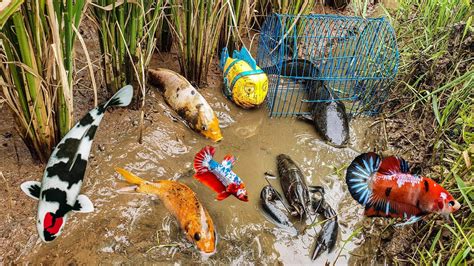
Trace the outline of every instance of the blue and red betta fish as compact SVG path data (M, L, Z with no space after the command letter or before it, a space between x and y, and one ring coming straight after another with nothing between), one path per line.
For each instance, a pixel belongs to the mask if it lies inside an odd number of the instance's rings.
M216 200L225 200L228 196L233 195L241 201L248 201L248 196L243 182L232 170L235 160L233 156L229 155L225 156L223 162L220 164L212 158L214 157L215 151L214 147L210 146L206 146L201 151L196 154L194 161L194 166L196 173L194 177L202 183L209 187L213 190L218 193Z
M409 220L399 225L411 224L421 219L421 217L430 213L438 213L446 215L446 216L460 208L460 203L456 201L450 193L430 178L416 175L410 173L408 163L401 158L393 156L387 157L382 159L379 155L371 152L362 154L355 158L348 168L346 175L346 182L353 198L365 207L365 215L369 217L382 217L403 218Z

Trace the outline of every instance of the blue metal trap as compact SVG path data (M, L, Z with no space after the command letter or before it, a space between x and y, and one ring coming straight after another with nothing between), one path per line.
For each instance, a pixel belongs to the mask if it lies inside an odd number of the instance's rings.
M333 101L341 101L345 104L348 115L353 116L362 115L375 115L379 113L384 102L388 95L390 85L397 73L399 57L394 30L385 18L368 18L350 17L331 15L310 15L297 17L293 15L279 14L273 14L267 18L263 24L258 47L257 64L267 73L269 80L269 89L267 101L270 116L290 116L310 113L310 103Z

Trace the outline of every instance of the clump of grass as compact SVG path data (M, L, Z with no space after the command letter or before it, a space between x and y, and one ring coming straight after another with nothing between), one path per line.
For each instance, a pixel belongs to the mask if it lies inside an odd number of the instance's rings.
M144 85L146 80L146 69L148 66L155 48L156 39L155 34L157 29L161 24L163 16L163 0L151 1L146 0L132 1L98 0L94 2L93 12L99 25L99 34L100 46L103 58L103 70L108 90L113 93L128 84L134 83L138 83L143 96Z
M0 71L4 96L14 115L18 131L34 157L43 162L47 161L50 153L55 145L69 130L72 125L73 97L72 93L73 81L73 65L74 43L76 36L74 29L78 28L87 3L83 0L56 1L48 0L46 1L24 1L18 8L6 21L0 35L2 50L0 57Z
M426 126L433 134L422 134L429 138L431 154L424 156L429 159L428 165L437 168L442 177L439 182L453 194L462 205L462 208L451 216L451 222L443 222L435 219L431 220L418 231L417 237L418 247L406 258L416 264L472 264L472 250L474 243L473 189L474 181L472 162L474 158L474 139L473 135L474 123L474 68L472 63L474 59L474 52L471 47L473 42L472 15L472 7L470 1L456 0L450 1L402 0L398 10L394 16L401 55L400 74L396 92L404 91L411 96L410 103L404 106L391 116L408 111L417 113L419 121L430 121Z
M232 52L235 48L240 49L242 43L241 36L245 34L244 30L249 30L249 19L251 15L250 11L251 12L258 1L252 2L248 0L230 0L226 2L229 6L229 14L224 21L223 25L223 29L221 32L221 38L219 44L218 51L221 51L223 47L227 47Z
M178 54L181 71L187 79L199 85L201 85L207 82L207 75L211 61L215 53L221 30L228 11L228 4L223 0L181 0L170 0L171 16L171 24L173 28L174 38L178 47Z

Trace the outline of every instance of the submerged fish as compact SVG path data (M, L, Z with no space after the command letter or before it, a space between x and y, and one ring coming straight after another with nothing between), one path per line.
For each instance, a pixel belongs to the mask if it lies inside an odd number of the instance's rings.
M295 228L284 211L285 207L282 198L278 192L271 186L267 184L262 190L260 195L261 201L261 205L265 214L265 217L271 222L281 228L287 231L292 235L298 234Z
M371 152L362 154L355 158L348 168L346 175L346 182L352 197L365 207L365 215L369 217L379 216L384 217L392 217L408 219L408 221L399 225L409 224L418 221L421 217L430 213L438 213L447 215L459 209L460 205L449 192L430 178L416 175L410 173L408 163L401 158L393 156L382 159L379 155Z
M93 205L89 198L83 194L79 195L85 173L91 147L94 136L107 108L113 106L127 106L131 101L133 93L133 88L129 85L120 90L108 101L92 110L81 119L64 137L58 144L52 153L47 164L41 183L37 181L28 181L21 184L21 189L29 196L39 201L38 205L37 220L37 229L41 239L46 242L56 239L61 233L67 219L67 216L70 211L81 212L92 212L94 209Z
M193 176L199 181L218 193L216 200L222 200L227 198L228 196L233 195L241 201L248 201L247 191L243 182L232 170L235 161L234 157L229 155L225 156L223 162L220 164L212 158L214 157L215 151L214 147L210 146L206 146L201 151L196 154L194 161L194 168L197 173Z
M347 145L349 138L349 123L345 109L345 105L341 102L334 99L330 91L323 82L312 81L305 84L309 95L309 100L327 100L323 102L312 102L310 107L311 111L311 115L303 115L302 118L312 122L316 130L325 141L336 147L344 147Z
M313 245L311 252L311 259L315 260L317 258L325 251L331 252L334 248L337 239L338 229L337 215L334 209L325 201L324 196L324 189L319 186L309 186L311 194L312 192L311 201L312 211L313 211L319 214L326 220Z
M200 202L193 191L187 186L179 182L168 180L162 180L155 182L148 182L121 168L114 169L123 176L126 181L137 186L136 191L143 193L154 194L158 196L165 206L178 221L182 230L184 231L189 241L193 242L199 250L206 254L211 254L215 252L216 248L216 234L213 222L208 212Z
M317 79L320 75L318 67L314 63L309 60L303 59L291 59L283 62L281 68L280 74L292 79L302 80L308 95L310 114L299 117L312 123L319 134L326 142L336 147L343 147L348 144L349 136L349 123L346 111L345 106L342 102L335 99L331 91L322 80ZM264 68L264 70L273 73L277 73L277 66Z
M310 199L309 195L308 188L304 180L304 176L302 172L293 160L289 156L284 154L277 155L277 165L280 178L281 186L286 199L290 206L291 215L296 216L303 218L309 214Z
M223 139L216 114L205 99L184 77L177 73L168 69L159 68L149 70L149 80L152 85L157 86L161 89L165 100L171 108L177 112L181 117L185 119L188 125L194 130L200 133L206 137L216 142Z

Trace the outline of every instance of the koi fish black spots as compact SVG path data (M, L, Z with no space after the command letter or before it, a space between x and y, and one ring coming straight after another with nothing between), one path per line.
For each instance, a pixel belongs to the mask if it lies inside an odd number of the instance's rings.
M65 223L68 212L72 211L85 212L89 212L93 211L93 204L86 195L79 195L79 193L85 173L93 138L106 109L111 106L125 106L130 103L133 94L133 90L131 86L125 86L114 95L108 102L97 107L85 115L66 135L55 148L52 153L44 174L43 183L36 181L29 181L22 183L21 188L27 195L35 199L39 200L37 216L37 230L42 240L46 242L56 239L60 233Z

